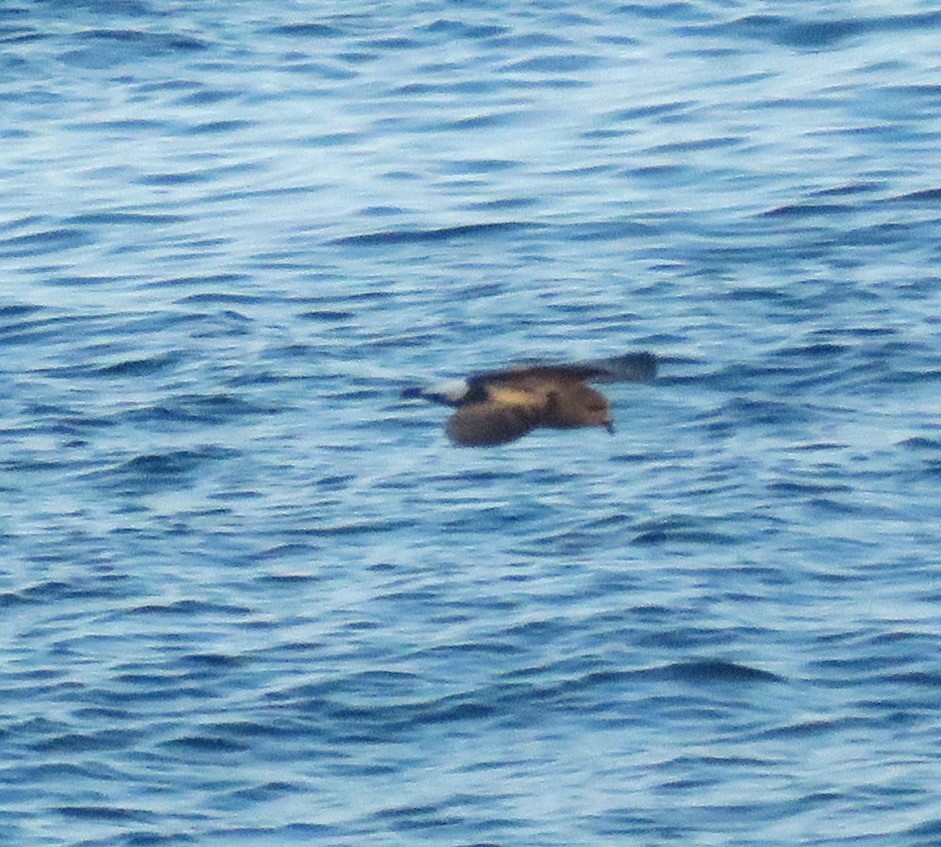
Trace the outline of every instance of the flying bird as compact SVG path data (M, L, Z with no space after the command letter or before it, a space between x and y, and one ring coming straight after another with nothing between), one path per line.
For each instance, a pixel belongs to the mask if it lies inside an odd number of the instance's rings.
M461 446L495 446L515 440L537 428L570 429L597 426L614 433L614 422L607 398L600 392L588 386L587 382L649 381L656 376L657 358L650 352L635 352L606 359L570 364L538 364L473 375L467 378L457 391L435 392L412 387L402 391L403 398L428 400L457 408L446 424L447 435L454 444Z

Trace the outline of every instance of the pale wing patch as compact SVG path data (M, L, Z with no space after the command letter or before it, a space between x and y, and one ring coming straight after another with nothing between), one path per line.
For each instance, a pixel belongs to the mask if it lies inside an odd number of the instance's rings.
M545 404L547 397L546 391L535 391L507 385L493 384L487 384L487 394L490 400L496 403L514 406L522 406L531 407Z

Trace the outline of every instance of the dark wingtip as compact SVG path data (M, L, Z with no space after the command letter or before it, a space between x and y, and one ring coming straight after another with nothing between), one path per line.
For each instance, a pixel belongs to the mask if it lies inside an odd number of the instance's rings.
M658 361L656 355L648 350L635 353L627 354L617 360L623 369L626 377L636 381L649 381L656 377L658 369Z
M619 381L638 382L646 382L656 378L658 367L658 359L654 353L647 351L637 351L603 359L582 363L582 367L588 369L584 377L597 382L615 382Z

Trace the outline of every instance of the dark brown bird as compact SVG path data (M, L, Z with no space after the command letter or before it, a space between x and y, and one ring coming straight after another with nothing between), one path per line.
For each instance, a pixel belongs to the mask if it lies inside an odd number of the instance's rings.
M495 446L512 441L539 427L565 429L598 426L613 434L614 424L607 398L585 382L648 381L656 375L657 363L654 354L639 352L596 361L558 365L535 365L473 375L456 392L434 392L411 387L403 391L403 397L425 399L458 408L447 422L446 431L452 442L461 446Z

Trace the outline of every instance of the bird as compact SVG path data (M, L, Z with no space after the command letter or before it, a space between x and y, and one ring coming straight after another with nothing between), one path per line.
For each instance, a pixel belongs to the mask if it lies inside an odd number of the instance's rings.
M643 351L597 360L564 364L533 364L471 375L454 391L431 391L409 386L402 391L402 398L427 400L457 408L446 424L446 432L451 442L458 446L476 447L497 446L516 440L537 428L566 429L601 427L614 434L614 421L606 395L588 386L586 382L647 382L657 375L657 359L653 353Z

